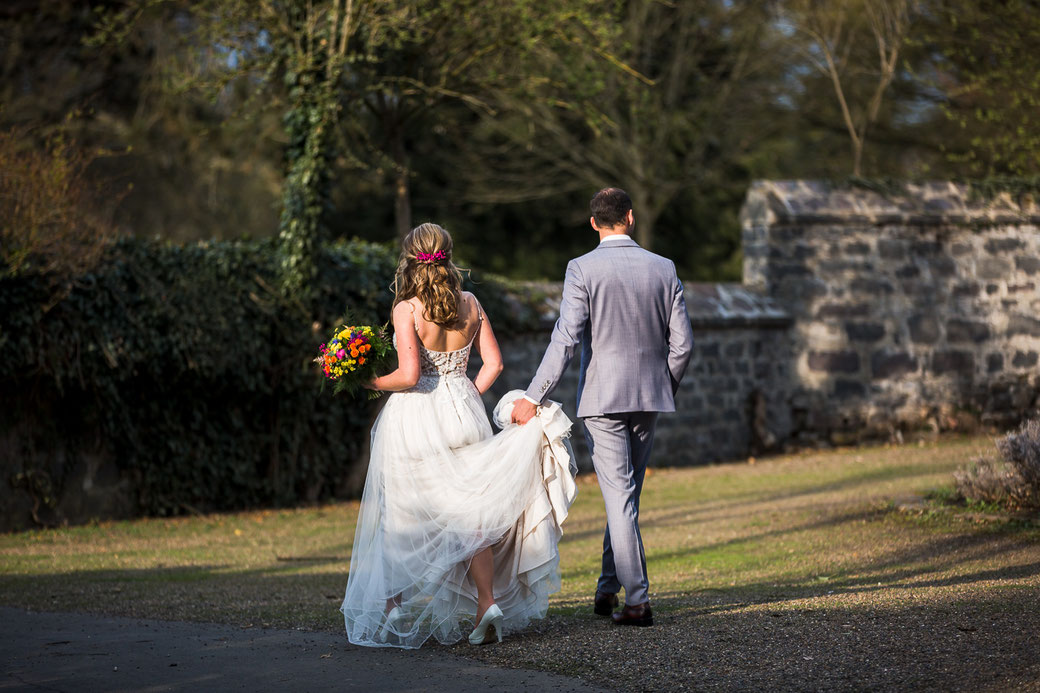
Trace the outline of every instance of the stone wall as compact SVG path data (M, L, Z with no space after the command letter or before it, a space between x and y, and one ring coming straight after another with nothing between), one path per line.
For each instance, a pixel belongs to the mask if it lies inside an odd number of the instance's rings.
M790 409L792 431L846 439L849 432L872 434L896 432L925 425L934 428L966 428L976 420L1007 427L1038 408L1040 336L1040 213L1031 198L1016 200L1007 195L988 200L975 200L966 186L945 183L908 185L898 194L883 195L861 189L840 189L815 182L756 182L750 190L742 213L745 285L772 298L793 316Z
M688 284L686 297L695 333L695 353L677 400L678 411L660 418L654 462L663 465L695 464L743 457L781 448L786 444L853 443L867 438L900 439L907 433L974 429L981 425L1005 428L1040 412L1040 212L1031 199L976 199L966 186L947 183L909 185L887 194L814 182L783 181L753 183L743 209L744 284ZM507 370L488 398L489 405L508 389L526 387L544 351L559 303L560 284L539 284L531 288L546 299L541 332L503 342ZM573 418L577 373L577 358L554 396ZM574 439L582 468L590 467L578 426Z
M651 464L666 465L696 464L743 457L750 452L771 447L787 437L790 431L790 410L788 401L791 354L788 336L789 316L772 301L736 284L688 284L685 296L695 333L695 352L677 397L677 412L660 416ZM509 390L526 388L544 353L555 318L561 290L560 284L538 284L536 290L547 297L541 332L502 340L505 371L485 398L489 409ZM551 398L563 403L565 411L576 423L572 438L580 468L591 469L582 429L575 415L579 360L576 356Z

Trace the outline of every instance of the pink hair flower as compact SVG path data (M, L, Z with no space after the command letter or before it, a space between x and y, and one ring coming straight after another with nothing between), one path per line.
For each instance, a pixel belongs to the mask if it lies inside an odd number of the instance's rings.
M433 253L428 253L420 252L416 254L417 261L424 264L432 264L438 261L447 259L447 255L444 251L439 250Z

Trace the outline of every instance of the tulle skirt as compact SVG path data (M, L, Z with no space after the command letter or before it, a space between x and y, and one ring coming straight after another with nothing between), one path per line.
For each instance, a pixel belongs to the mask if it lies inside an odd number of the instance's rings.
M542 407L540 415L523 427L509 423L512 402L523 395L520 391L509 392L495 408L494 419L503 431L493 436L480 395L467 377L424 377L416 389L390 395L372 430L371 458L359 514L342 611L349 640L357 645L419 648L430 636L445 644L455 643L473 627L478 593L468 574L471 557L490 546L494 560L494 596L504 615L503 633L509 634L546 614L549 595L560 588L558 547L562 523L575 496L573 456L567 442L571 423L556 404ZM399 601L404 617L387 625L387 600Z

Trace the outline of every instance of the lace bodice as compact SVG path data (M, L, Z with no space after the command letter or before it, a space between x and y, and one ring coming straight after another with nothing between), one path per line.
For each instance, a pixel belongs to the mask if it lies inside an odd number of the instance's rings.
M478 325L470 339L469 343L463 348L451 351L438 351L429 349L422 344L420 339L419 348L421 369L420 374L420 381L414 389L420 391L426 391L435 386L437 379L447 377L465 377L472 348L483 322L483 314L478 305L477 309ZM398 344L396 333L393 338L394 347ZM416 321L416 329L418 332L418 325Z
M442 352L430 350L420 344L421 376L435 375L444 376L461 374L465 375L472 343L461 349L448 352Z

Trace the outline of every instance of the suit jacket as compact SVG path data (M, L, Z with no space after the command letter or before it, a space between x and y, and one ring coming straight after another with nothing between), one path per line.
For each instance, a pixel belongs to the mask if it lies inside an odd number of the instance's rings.
M581 418L613 413L634 412L674 412L674 396L689 361L693 344L692 330L683 295L683 288L672 261L642 249L635 241L624 239L602 243L589 253L568 262L559 316L548 348L525 394L540 403L552 393L580 343L581 347L581 373L579 381L577 415Z

